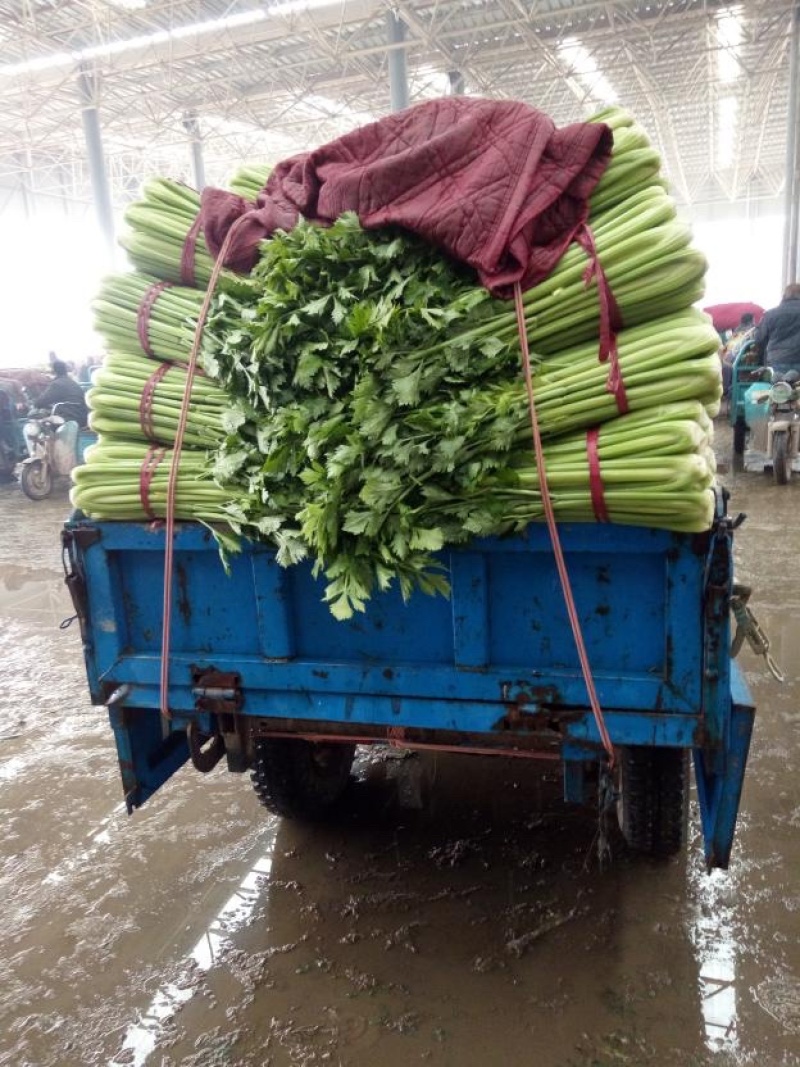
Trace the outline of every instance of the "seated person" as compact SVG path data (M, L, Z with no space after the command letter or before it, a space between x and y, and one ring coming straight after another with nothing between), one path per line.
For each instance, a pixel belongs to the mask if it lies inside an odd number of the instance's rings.
M50 383L38 396L36 400L37 407L50 413L55 406L59 405L55 413L68 421L76 421L81 428L86 425L88 418L88 410L83 389L69 374L67 365L63 361L55 360L52 366L54 377Z
M787 285L780 305L767 311L757 327L755 335L756 342L764 353L766 365L772 368L776 375L782 375L791 370L800 370L800 283Z

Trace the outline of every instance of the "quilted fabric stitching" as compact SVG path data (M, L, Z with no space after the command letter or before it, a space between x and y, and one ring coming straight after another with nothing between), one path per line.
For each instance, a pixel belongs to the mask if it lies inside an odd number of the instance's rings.
M518 102L481 100L461 97L431 101L357 130L306 155L291 158L278 165L259 200L259 207L237 233L238 244L227 264L247 270L256 257L258 242L297 212L320 223L330 222L345 210L356 210L365 226L402 225L443 247L452 255L473 265L488 288L503 292L518 278L527 287L548 274L588 214L588 197L610 158L611 132L601 125L578 124L558 130L546 115ZM243 212L241 202L233 204L222 190L207 190L203 198L203 223L208 245L216 253L233 219Z

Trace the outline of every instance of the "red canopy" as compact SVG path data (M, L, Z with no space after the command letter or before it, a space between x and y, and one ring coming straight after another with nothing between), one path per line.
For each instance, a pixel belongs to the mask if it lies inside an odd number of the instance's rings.
M709 306L703 309L712 319L715 329L719 332L735 329L739 325L744 314L749 313L753 315L755 323L759 322L764 313L764 309L760 305L750 302L741 302L737 303L728 303Z

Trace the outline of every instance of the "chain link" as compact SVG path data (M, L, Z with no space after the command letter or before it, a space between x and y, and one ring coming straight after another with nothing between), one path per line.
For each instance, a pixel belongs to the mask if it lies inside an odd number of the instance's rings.
M770 641L747 604L753 590L748 586L736 583L733 588L730 605L737 627L731 646L731 656L735 659L746 640L755 654L764 657L767 668L777 681L783 682L785 677L770 652Z

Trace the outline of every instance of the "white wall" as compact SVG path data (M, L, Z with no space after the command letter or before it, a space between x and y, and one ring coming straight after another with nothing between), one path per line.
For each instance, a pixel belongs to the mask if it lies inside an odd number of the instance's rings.
M752 301L766 308L773 307L779 302L782 290L783 215L772 214L756 218L721 219L692 222L696 245L703 250L709 262L704 305L723 303Z
M90 304L99 287L100 279L111 267L105 245L91 212L68 216L62 205L38 205L30 219L20 210L7 209L0 214L0 367L46 364L49 351L55 351L59 358L79 362L103 350L101 342L93 330Z

